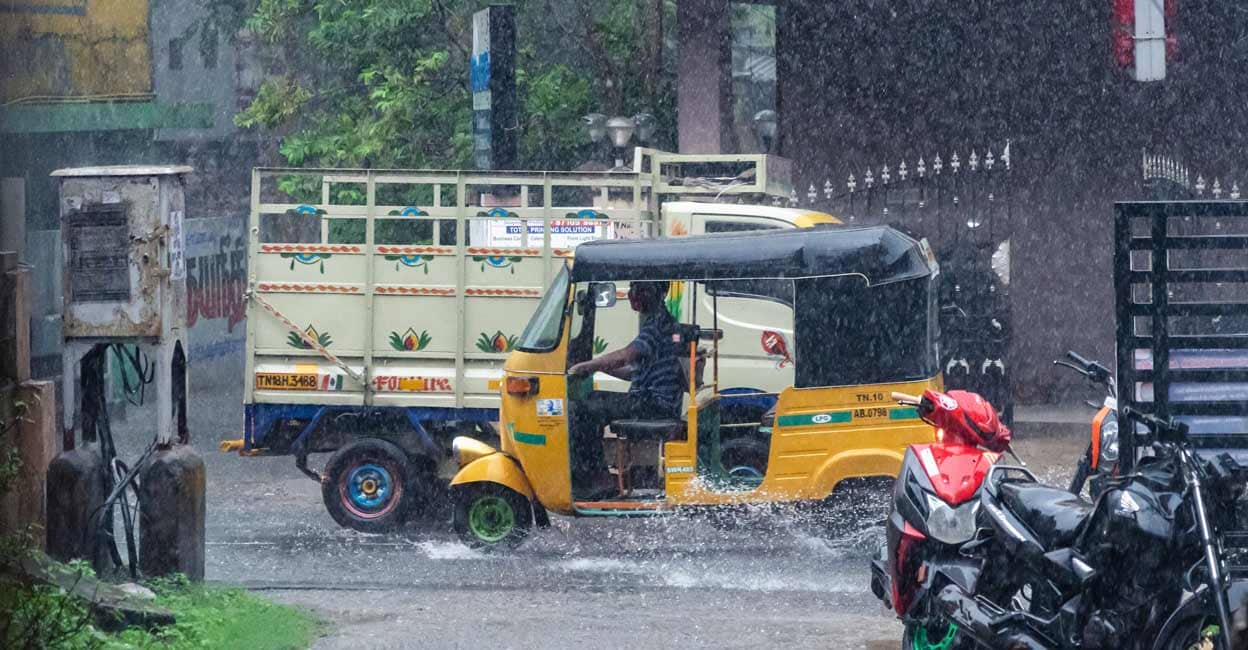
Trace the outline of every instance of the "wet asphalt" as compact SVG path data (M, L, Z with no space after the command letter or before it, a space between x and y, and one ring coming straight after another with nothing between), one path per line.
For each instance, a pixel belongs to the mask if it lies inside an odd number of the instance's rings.
M339 528L322 506L319 485L296 471L291 458L244 458L215 451L221 439L239 437L242 426L241 390L228 367L215 369L216 381L196 383L189 415L195 444L208 466L206 579L246 586L273 599L307 608L328 624L313 648L517 648L750 647L762 644L794 647L897 648L902 628L868 591L868 558L882 539L882 530L851 526L827 528L786 513L746 512L729 527L690 517L620 520L553 518L551 529L535 531L521 547L503 556L482 554L459 543L444 520L422 519L393 534L371 535ZM1083 442L1071 436L1031 435L1024 431L1017 436L1019 451L1043 477L1056 481L1068 476ZM136 455L147 440L148 410L131 408L115 428L123 455ZM316 467L327 459L312 457Z

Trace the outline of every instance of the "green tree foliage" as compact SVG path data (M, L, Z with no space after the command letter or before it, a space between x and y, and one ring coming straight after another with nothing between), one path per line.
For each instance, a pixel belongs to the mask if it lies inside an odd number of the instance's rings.
M469 166L471 149L471 105L468 64L471 47L471 15L485 3L456 0L257 0L246 27L264 43L267 79L250 106L234 118L238 125L281 135L280 154L289 165L327 167L448 168ZM517 3L518 42L517 89L520 105L518 124L521 167L564 170L586 161L592 154L580 129L580 117L593 111L629 115L645 109L660 117L660 133L674 133L674 94L670 67L674 6L672 0L639 0L605 3L576 0L548 0Z

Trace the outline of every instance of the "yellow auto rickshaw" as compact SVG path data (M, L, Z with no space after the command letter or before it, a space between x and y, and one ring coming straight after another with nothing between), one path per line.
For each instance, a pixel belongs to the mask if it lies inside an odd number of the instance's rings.
M889 227L818 228L732 233L663 240L594 241L577 247L574 260L560 270L507 360L503 375L499 450L467 437L454 440L453 455L460 468L451 483L455 528L465 542L480 548L510 547L523 540L531 526L548 524L547 512L579 516L638 516L666 514L683 508L764 503L824 502L839 486L870 478L889 482L898 473L906 445L932 441L934 434L912 408L893 403L891 392L918 394L929 388L940 390L936 288L937 265L927 246ZM672 337L680 360L684 405L681 418L654 418L645 412L612 422L603 430L576 430L578 402L594 387L612 389L608 376L574 377L567 369L602 352L599 315L616 308L625 283L665 281L691 299ZM778 364L791 364L792 384L774 396L774 418L752 424L767 448L765 467L753 472L726 466L719 444L729 430L721 425L720 354L726 343L720 321L723 301L759 300L791 311L792 345ZM603 436L604 459L617 483L608 494L591 494L572 471L571 458L590 436Z

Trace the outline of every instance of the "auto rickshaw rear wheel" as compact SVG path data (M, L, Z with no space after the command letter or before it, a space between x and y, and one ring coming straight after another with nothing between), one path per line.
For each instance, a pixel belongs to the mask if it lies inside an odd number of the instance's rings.
M502 485L488 482L479 482L452 487L452 498L454 505L453 527L460 538L469 547L486 551L514 549L526 538L532 523L532 506L524 496Z
M399 447L385 440L370 438L355 441L335 452L326 465L322 480L322 497L328 512L339 525L363 532L380 533L392 531L401 527L409 516L428 498L429 479L417 464L412 463Z

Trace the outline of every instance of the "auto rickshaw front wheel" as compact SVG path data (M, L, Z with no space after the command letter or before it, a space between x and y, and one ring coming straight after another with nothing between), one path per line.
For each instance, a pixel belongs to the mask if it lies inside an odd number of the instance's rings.
M460 538L469 547L484 551L507 550L517 547L527 536L533 520L531 504L524 496L502 485L488 482L466 484L452 487L452 498L454 505L453 527Z
M322 497L328 512L339 525L366 533L381 533L397 530L429 495L430 477L424 475L395 444L382 439L368 438L353 442L335 452L326 465L322 481Z

